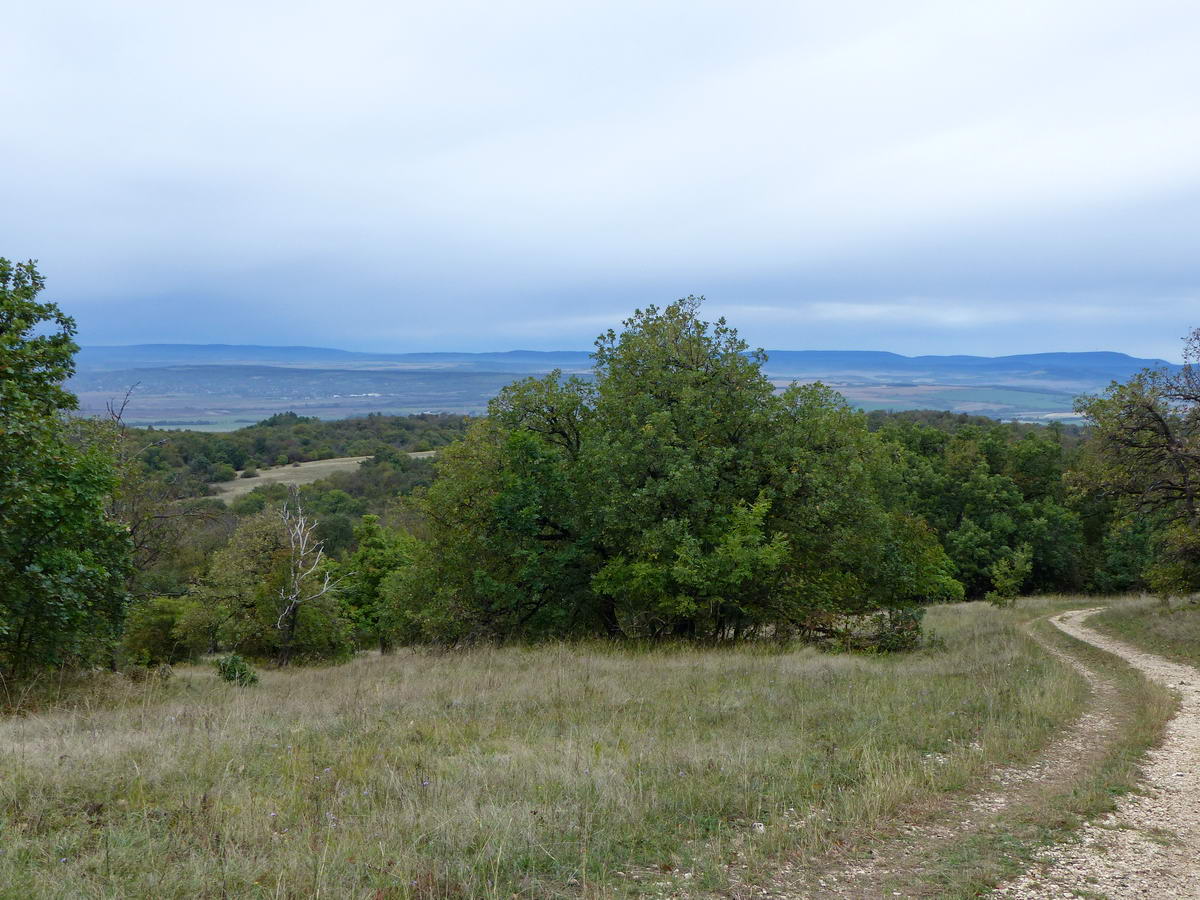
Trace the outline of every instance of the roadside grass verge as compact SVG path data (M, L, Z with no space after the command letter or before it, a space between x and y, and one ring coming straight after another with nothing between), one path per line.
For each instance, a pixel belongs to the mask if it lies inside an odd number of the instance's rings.
M1090 619L1089 624L1117 638L1148 652L1190 665L1200 666L1200 605L1169 606L1157 598L1143 595L1115 598L1107 608Z
M620 897L720 890L737 879L765 878L783 856L818 854L913 809L976 785L993 766L1026 761L1081 711L1087 689L1076 672L1022 635L1015 615L977 603L931 609L926 622L945 647L896 656L829 655L806 648L632 648L594 643L363 656L340 668L264 672L257 687L226 686L208 667L184 667L165 685L150 681L104 695L110 700L0 720L0 883L10 897L394 897L401 898ZM1084 806L1117 782L1114 776L1073 793ZM1060 814L1048 808L1031 828L1052 828Z

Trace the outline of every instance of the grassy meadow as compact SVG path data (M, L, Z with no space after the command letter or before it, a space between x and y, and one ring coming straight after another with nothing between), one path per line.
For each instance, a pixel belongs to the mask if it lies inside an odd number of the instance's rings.
M0 721L0 882L7 897L618 897L718 890L735 871L742 884L767 873L781 854L819 852L922 801L963 789L991 766L1028 757L1081 708L1086 689L1077 674L1022 635L1012 614L972 604L931 609L927 624L945 646L897 656L829 655L807 648L633 649L594 644L479 649L450 653L403 651L391 657L364 656L340 668L266 671L255 688L227 686L206 666L184 667L162 684L107 676L84 698Z

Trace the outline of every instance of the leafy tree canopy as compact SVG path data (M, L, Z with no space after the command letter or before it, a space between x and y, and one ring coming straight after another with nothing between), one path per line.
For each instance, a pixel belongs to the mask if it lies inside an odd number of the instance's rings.
M830 631L847 616L864 616L962 595L933 532L883 501L893 463L860 414L822 385L793 386L780 394L762 372L763 352L751 350L723 320L708 324L699 317L700 298L689 297L661 309L651 306L597 339L594 381L550 375L522 380L503 390L464 441L441 452L439 476L422 502L431 538L409 566L387 584L402 632L412 639L455 640L469 637L576 633L727 638L751 632Z
M75 324L55 304L38 301L45 282L33 262L15 264L0 258L0 672L22 676L39 667L95 657L110 648L122 619L131 546L127 530L106 516L106 500L115 483L112 455L104 444L84 442L61 414L75 407L75 398L62 386L73 370Z
M1083 493L1098 493L1114 503L1117 514L1107 539L1124 556L1138 547L1138 539L1148 526L1152 534L1141 555L1149 585L1164 595L1188 595L1200 590L1200 328L1185 337L1184 366L1178 370L1147 370L1124 383L1114 383L1103 395L1081 398L1076 407L1092 424L1094 434L1074 481Z

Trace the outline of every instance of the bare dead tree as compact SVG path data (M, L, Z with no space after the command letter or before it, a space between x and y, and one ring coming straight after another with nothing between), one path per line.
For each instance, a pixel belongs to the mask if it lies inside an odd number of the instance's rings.
M301 608L306 605L331 592L346 576L333 577L329 570L321 571L324 560L323 542L316 538L315 533L318 522L309 516L300 503L298 487L291 485L289 497L279 511L288 542L288 562L283 584L279 590L280 612L276 625L279 635L279 653L277 661L281 667L289 664Z

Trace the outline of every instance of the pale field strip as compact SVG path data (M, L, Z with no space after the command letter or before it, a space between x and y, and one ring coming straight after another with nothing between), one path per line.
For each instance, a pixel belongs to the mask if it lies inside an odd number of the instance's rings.
M370 456L357 456L320 460L259 470L258 477L246 479L241 477L241 471L234 480L214 484L215 496L224 502L249 493L256 487L271 484L301 485L313 483L341 471L351 471ZM437 451L415 451L407 454L412 458L429 458L435 456Z

